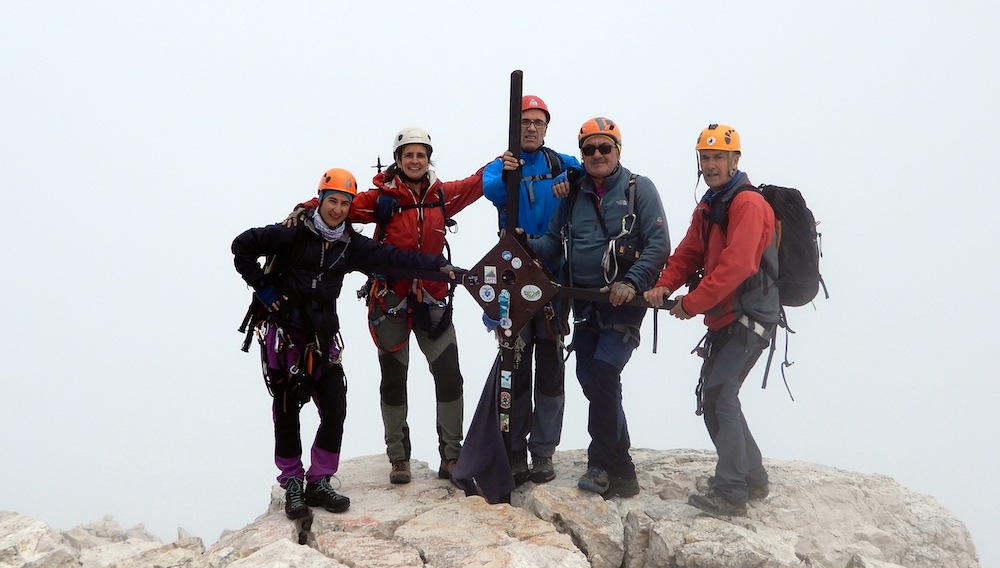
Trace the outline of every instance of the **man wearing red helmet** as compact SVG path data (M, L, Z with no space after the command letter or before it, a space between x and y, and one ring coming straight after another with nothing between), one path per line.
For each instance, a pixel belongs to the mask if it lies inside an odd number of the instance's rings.
M520 333L517 348L520 352L513 374L513 398L510 429L512 469L516 486L530 480L536 483L544 483L556 478L552 458L561 437L565 399L564 389L563 340L565 333L565 306L555 301L538 312ZM526 95L522 97L520 143L521 181L519 185L518 225L533 239L543 235L560 201L551 191L555 177L570 167L581 168L576 157L558 153L544 146L544 139L550 119L549 107L537 95ZM501 157L487 165L483 173L483 193L498 208L501 229L507 229L506 209L508 193L504 175L504 158L514 159L508 150ZM530 450L532 460L531 469L528 468L527 454ZM535 372L532 378L532 356L534 360Z
M698 352L705 359L696 391L698 398L697 414L702 415L719 457L715 473L709 480L710 491L703 495L692 495L688 500L691 505L715 514L746 516L747 500L767 497L769 490L768 475L762 463L762 455L749 429L739 399L739 389L773 334L780 312L778 289L764 266L777 267L777 255L774 243L775 219L773 210L738 167L741 151L739 134L731 126L711 124L701 132L696 144L700 174L709 188L695 210L687 233L667 262L654 287L643 295L656 308L682 285L688 284L688 293L677 297L670 314L682 320L704 313L708 331Z

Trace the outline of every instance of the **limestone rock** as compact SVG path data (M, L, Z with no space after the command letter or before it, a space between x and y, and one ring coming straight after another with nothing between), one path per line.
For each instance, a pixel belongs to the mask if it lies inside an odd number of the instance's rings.
M37 520L0 510L0 568L199 568L316 567L427 568L476 567L725 568L764 566L779 568L977 568L980 564L966 527L931 498L905 489L889 478L794 461L767 460L772 492L766 500L751 502L746 518L715 518L685 504L689 494L704 490L715 463L714 455L705 451L632 449L642 491L635 498L607 500L576 488L576 480L586 467L585 450L558 452L554 458L557 478L544 485L524 484L511 495L511 504L490 505L478 496L467 497L423 462L412 462L413 482L402 486L388 484L389 466L384 456L368 456L342 462L339 491L352 499L351 509L339 515L316 509L312 535L306 545L298 545L295 525L283 515L283 490L273 485L267 511L240 530L227 531L207 551L201 541L180 528L177 541L165 545L139 526L124 530L110 517L60 533Z

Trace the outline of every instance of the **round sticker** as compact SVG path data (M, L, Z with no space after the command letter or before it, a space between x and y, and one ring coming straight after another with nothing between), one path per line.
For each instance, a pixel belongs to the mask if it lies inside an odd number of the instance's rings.
M520 258L518 257L514 257L511 261L511 265L514 269L518 269L522 266L522 262Z
M500 407L503 409L509 409L511 406L511 394L508 392L502 392L500 395Z
M520 294L522 298L528 301L534 302L540 300L542 296L542 291L538 286L534 285L526 285L520 290Z
M492 302L496 298L496 294L494 288L489 285L485 285L480 288L479 293L479 297L485 302Z
M502 255L503 260L508 261L512 258L513 254L509 251L505 250L506 251L502 251L501 257Z
M509 318L505 317L500 320L500 327L506 330L510 329L512 326L512 320Z

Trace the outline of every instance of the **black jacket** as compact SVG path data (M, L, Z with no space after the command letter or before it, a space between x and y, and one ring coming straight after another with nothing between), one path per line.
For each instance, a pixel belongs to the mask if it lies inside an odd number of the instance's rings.
M352 271L360 271L368 274L389 267L401 267L429 271L437 271L448 263L444 256L427 254L378 243L348 228L340 239L334 242L327 242L317 233L311 221L307 219L293 228L278 224L247 230L235 238L232 244L235 267L245 281L255 289L268 285L273 285L281 296L288 296L278 313L271 315L272 320L318 336L323 343L331 340L339 330L336 301L341 292L344 275ZM285 266L279 273L266 275L258 259L272 256L280 260L275 264Z

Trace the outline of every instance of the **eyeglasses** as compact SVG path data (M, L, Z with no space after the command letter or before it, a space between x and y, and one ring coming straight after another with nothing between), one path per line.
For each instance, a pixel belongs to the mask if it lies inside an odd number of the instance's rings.
M524 129L530 126L535 126L538 130L547 126L547 122L543 120L539 119L529 120L531 119L523 119L519 122Z
M603 156L609 154L614 146L612 144L604 142L597 145L586 145L581 148L581 150L584 156L593 156L598 149Z

